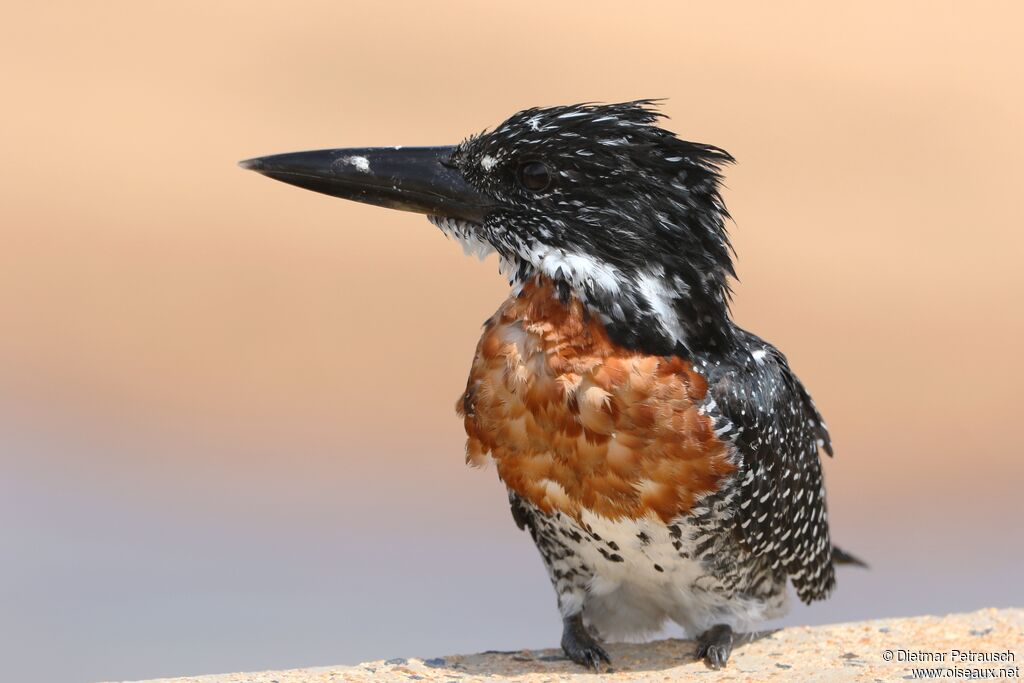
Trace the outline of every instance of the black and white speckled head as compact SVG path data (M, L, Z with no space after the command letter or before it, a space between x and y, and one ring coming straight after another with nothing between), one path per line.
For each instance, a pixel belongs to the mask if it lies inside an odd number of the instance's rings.
M476 188L495 200L495 206L481 223L434 217L434 222L476 254L496 250L514 286L542 273L576 296L632 342L648 347L715 345L730 333L727 321L728 277L733 275L730 246L724 223L728 216L719 192L720 166L733 158L716 147L681 140L655 123L660 117L648 100L608 105L588 104L524 110L490 131L469 138L456 148L449 162Z
M477 255L497 251L502 269L517 288L538 275L552 279L563 296L577 296L607 327L618 342L653 353L683 353L718 347L730 340L733 331L728 318L728 278L734 274L725 223L728 216L719 192L722 166L733 158L717 147L684 141L656 124L660 116L649 99L617 104L586 104L520 111L493 130L469 138L455 147L338 149L278 155L241 162L244 166L288 183L345 198L428 214L434 223Z

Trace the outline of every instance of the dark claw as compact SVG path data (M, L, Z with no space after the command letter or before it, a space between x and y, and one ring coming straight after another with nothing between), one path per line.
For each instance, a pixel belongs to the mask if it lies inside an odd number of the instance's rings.
M733 646L733 633L730 626L723 624L719 624L702 633L697 639L697 657L705 660L710 668L716 670L723 668L727 662Z
M608 654L586 629L583 624L581 615L565 618L561 646L567 657L574 662L581 665L592 669L596 672L601 672L602 663L610 665L611 661Z
M705 659L709 667L716 670L720 669L725 666L729 655L729 649L718 646L708 646L702 651L700 656Z

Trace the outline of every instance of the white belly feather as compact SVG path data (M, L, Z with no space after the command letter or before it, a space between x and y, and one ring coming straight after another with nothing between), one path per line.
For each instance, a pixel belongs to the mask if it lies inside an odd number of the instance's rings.
M578 542L564 541L593 572L586 592L563 601L562 613L573 614L582 605L585 622L595 627L603 638L616 639L644 637L659 631L667 620L677 622L692 637L717 624L728 624L736 631L749 631L760 621L781 616L787 610L785 590L771 600L758 600L716 591L717 581L694 556L695 528L682 521L678 526L682 534L674 538L666 524L651 520L630 520L612 521L585 511L582 520L602 541L596 543L581 526L561 515L558 524L570 524L583 538ZM576 558L570 557L552 561L554 567L569 568ZM621 561L608 561L609 553L621 557Z

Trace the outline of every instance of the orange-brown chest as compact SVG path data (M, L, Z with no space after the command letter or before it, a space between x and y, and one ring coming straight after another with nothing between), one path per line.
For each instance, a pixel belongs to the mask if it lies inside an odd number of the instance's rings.
M717 490L721 479L736 470L727 445L715 437L712 420L698 409L708 393L705 380L685 359L644 355L613 344L599 322L586 316L578 300L565 304L557 299L549 282L528 284L520 295L509 299L486 325L474 359L466 391L458 405L467 433L467 462L480 465L492 458L505 485L549 514L557 509L578 519L582 508L611 519L655 517L667 521L687 512L701 494Z

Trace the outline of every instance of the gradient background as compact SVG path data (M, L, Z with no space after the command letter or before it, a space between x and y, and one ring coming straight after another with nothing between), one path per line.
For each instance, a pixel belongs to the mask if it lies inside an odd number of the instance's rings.
M1020 3L867 3L824 9L817 2L772 4L521 3L512 11L476 4L180 2L6 3L0 42L4 99L0 112L0 656L7 680L79 681L338 663L385 657L556 645L560 627L547 577L527 535L515 529L494 471L471 471L462 464L463 432L453 412L482 323L507 293L494 261L471 261L423 219L315 195L241 171L234 162L253 155L329 146L454 143L526 106L664 96L672 128L684 137L723 146L740 160L727 174L740 277L734 309L738 322L782 347L814 395L832 430L838 457L826 464L835 539L873 564L870 572L843 570L834 600L794 610L784 623L814 623L1023 604L1021 398L1024 63Z

